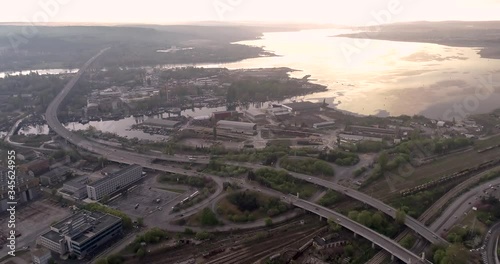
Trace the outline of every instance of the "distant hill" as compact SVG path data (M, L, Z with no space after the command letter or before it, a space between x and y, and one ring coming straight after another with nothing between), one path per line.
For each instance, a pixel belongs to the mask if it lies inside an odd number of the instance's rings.
M431 43L459 47L483 47L479 54L485 58L489 58L500 59L500 21L479 21L475 22L463 21L454 21L432 22L423 21L421 22L415 22L388 24L378 27L360 28L363 32L351 34L343 34L337 36L355 38L364 38L397 41L420 42Z

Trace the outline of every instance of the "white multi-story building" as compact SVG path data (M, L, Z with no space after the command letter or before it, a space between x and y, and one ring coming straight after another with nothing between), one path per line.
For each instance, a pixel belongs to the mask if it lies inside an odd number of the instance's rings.
M39 237L37 243L48 249L61 255L65 255L72 254L81 259L94 252L111 240L118 238L122 233L122 220L118 217L108 214L97 212L92 212L83 210L68 217L57 223L51 225L50 230Z
M138 165L130 165L130 166L112 174L91 184L87 185L87 193L88 197L92 200L98 200L102 199L105 195L110 195L141 179L142 175L142 167Z

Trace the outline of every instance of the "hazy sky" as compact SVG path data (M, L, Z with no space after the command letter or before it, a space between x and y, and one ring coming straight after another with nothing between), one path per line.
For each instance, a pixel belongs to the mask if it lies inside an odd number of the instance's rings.
M383 16L382 22L393 22L427 20L500 20L500 0L140 0L0 0L0 22L80 22L119 23L174 23L198 21L245 21L329 23L349 25L365 25L372 22L378 23L372 14L387 11L392 11L390 18ZM49 3L48 7L44 8L42 3Z

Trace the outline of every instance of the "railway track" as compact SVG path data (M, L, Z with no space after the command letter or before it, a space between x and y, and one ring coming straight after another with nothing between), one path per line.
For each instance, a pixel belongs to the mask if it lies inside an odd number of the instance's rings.
M482 171L470 178L460 183L454 187L446 193L439 199L418 218L418 220L427 225L427 222L434 218L447 203L456 196L462 191L467 188L479 181L484 174L494 170L497 170L500 166L497 166L486 171ZM367 262L367 264L381 264L386 259L390 257L390 254L384 251L379 251L372 259ZM415 244L415 245L412 249L412 251L420 252L424 250L428 243L423 243L419 239ZM407 228L395 238L395 241L399 242L406 236L410 234L410 230ZM448 219L452 216L450 215ZM446 221L442 222L445 223Z
M230 264L253 263L262 259L272 254L278 253L283 249L304 240L308 240L315 236L320 232L324 230L324 228L317 228L302 229L304 228L298 229L294 232L289 233L276 239L269 239L265 241L249 247L245 247L220 257L204 262L207 264Z
M153 264L164 264L167 259L169 263L176 263L197 257L201 257L201 252L211 251L223 247L231 247L239 244L243 244L246 239L260 232L267 232L273 234L281 234L288 230L298 226L303 227L300 223L302 219L307 222L311 222L317 218L308 216L300 216L290 222L282 223L272 228L262 227L245 231L235 231L226 238L210 243L205 243L196 247L187 245L179 248L173 249L159 253L153 253L147 255L145 259L141 262L145 262ZM139 263L139 261L135 259L130 259L125 263Z

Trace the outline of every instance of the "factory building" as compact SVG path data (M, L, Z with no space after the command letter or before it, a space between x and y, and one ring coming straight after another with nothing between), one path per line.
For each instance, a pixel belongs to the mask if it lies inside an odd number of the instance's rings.
M374 127L358 126L350 126L351 131L354 133L360 134L368 136L383 137L388 137L392 138L396 137L397 133L396 129L386 129Z
M121 218L108 214L97 212L92 212L84 210L74 214L51 226L49 231L41 235L37 243L48 249L61 255L67 255L72 254L81 259L93 252L106 243L122 234L122 222Z
M222 120L217 122L217 129L226 130L235 133L249 134L253 134L256 132L257 126L255 123L248 123L244 122L230 121Z
M321 107L321 105L316 103L308 102L294 102L296 103L283 104L283 107L289 111L290 113L297 114L320 111Z
M160 128L173 129L177 128L180 124L180 122L176 121L169 120L165 119L147 119L141 124L144 126L155 127Z
M19 204L25 203L30 201L36 198L39 194L39 179L32 176L17 172L15 179L15 190L16 194L15 201ZM8 187L9 177L8 170L4 168L0 168L0 214L8 209L8 204L9 200L8 191L10 190Z
M113 194L123 189L133 183L141 179L142 175L142 167L138 165L131 165L121 170L111 174L97 181L87 185L87 196L92 200L98 201L104 197L104 196Z
M76 179L69 181L65 183L64 184L62 189L61 192L70 196L76 199L85 199L87 196L87 185L89 182L89 177L85 176L84 177L80 177Z
M44 186L51 186L59 184L65 181L66 181L67 177L71 175L72 171L70 168L66 167L58 167L39 176L41 184Z
M266 115L264 113L257 109L249 109L244 112L245 117L247 117L250 121L254 122L263 121L266 119Z
M33 176L39 176L49 171L50 169L50 163L48 159L37 159L24 164L23 164L19 166L19 171L29 174Z
M216 121L228 119L232 117L237 116L238 113L235 111L219 111L217 112L213 112L211 116L212 119Z
M338 138L341 142L354 143L362 141L369 141L382 142L383 140L383 138L377 137L371 137L358 135L346 134L340 134L339 133Z
M325 122L317 123L313 124L313 128L318 129L326 128L330 128L335 126L335 121L328 121L330 122Z

